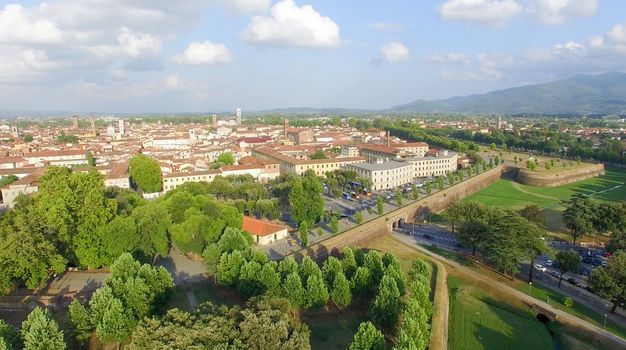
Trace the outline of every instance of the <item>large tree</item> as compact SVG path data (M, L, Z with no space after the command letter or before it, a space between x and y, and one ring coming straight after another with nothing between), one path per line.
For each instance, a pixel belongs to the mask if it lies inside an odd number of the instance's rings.
M535 223L540 227L544 227L546 223L545 222L545 216L543 212L535 205L528 205L519 211L519 214L523 217L530 221Z
M324 212L324 201L322 197L322 192L323 188L321 182L312 170L308 170L301 179L295 179L292 185L289 197L292 217L298 223L306 220L311 225L318 223Z
M460 228L458 232L459 234L459 242L464 245L472 248L472 255L476 255L476 250L484 243L489 236L489 228L486 222L479 219L471 219L462 223Z
M626 252L620 251L615 254L608 264L606 268L595 269L589 277L589 285L590 289L602 297L612 302L611 314L615 312L616 308L626 302Z
M24 344L24 350L63 350L67 347L64 341L63 333L59 328L57 323L51 316L48 310L37 306L28 316L26 320L22 324L22 336Z
M159 256L163 257L168 255L169 245L168 229L171 224L171 220L170 215L165 205L157 202L150 202L147 204L137 208L133 211L132 216L135 220L137 227L137 231L140 238L137 249L147 258L152 258L153 264Z
M73 337L80 346L84 345L90 338L94 328L91 321L91 316L87 309L86 309L84 305L80 304L77 300L73 300L68 309L68 317L71 327Z
M577 252L573 250L569 250L565 251L558 251L555 258L555 262L558 266L559 272L560 272L558 286L560 289L563 276L565 272L577 272L579 269L581 259Z
M4 215L0 222L0 294L8 293L18 281L23 283L30 289L38 289L45 286L50 276L50 270L58 274L64 270L67 262L59 252L58 247L58 242L55 237L48 234L39 217L34 213L25 209L16 209Z
M351 350L384 350L386 345L384 336L381 331L376 328L371 322L367 321L360 324L356 334L355 335L353 340L348 349Z
M370 316L374 322L384 329L392 330L397 324L401 308L401 296L396 283L395 279L385 274L382 279L379 286L378 293L375 298L369 311Z
M250 299L245 308L237 307L229 308L224 306L220 307L208 303L200 305L193 314L175 309L169 311L162 317L144 319L132 334L132 341L128 346L132 350L173 349L265 349L306 350L310 349L308 328L290 316L290 307L284 299L257 298Z
M447 207L445 212L445 216L451 224L451 230L453 234L455 233L456 223L464 218L463 213L463 204L457 201L454 201Z
M132 157L129 163L131 178L138 188L147 193L161 192L162 187L163 177L159 163L154 159L142 154L139 154Z
M570 230L570 234L573 238L573 243L576 244L576 239L592 232L593 228L594 210L594 204L588 196L580 193L574 193L566 203L566 208L563 214L563 221L566 227Z
M231 165L235 164L235 159L232 153L230 152L225 152L221 154L220 154L217 159L217 162L221 163L225 165Z

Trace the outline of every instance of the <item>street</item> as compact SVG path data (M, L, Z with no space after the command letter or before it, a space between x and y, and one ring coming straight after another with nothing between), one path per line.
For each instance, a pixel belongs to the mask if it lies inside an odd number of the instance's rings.
M558 278L554 275L559 272L555 267L547 267L545 272L535 269L533 283L536 283L572 298L576 302L586 306L591 309L603 314L607 314L608 318L626 327L626 312L623 307L617 309L615 313L611 315L610 310L613 304L586 290L586 276L567 272L564 274L560 289L558 286ZM460 252L471 254L471 249L465 248L458 245L455 236L448 230L439 226L433 225L421 225L416 224L413 232L413 224L407 224L402 228L393 231L393 236L403 241L411 244L428 245L434 244L449 251ZM564 250L573 249L577 252L581 247L568 244L558 244L552 247L558 250ZM527 276L529 271L529 262L521 263L520 272L522 276ZM536 259L535 264L540 264L545 266L548 256L544 255ZM578 281L582 281L582 288L574 285L568 282L568 278L573 278ZM560 304L563 300L552 301ZM427 239L425 235L432 237ZM532 286L530 289L532 295Z

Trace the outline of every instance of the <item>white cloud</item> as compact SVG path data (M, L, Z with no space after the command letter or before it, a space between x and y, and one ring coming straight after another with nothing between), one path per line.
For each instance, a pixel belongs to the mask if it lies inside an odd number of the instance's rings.
M271 0L213 0L214 2L219 4L234 12L246 14L255 13L259 13L266 12L269 8L271 4Z
M598 1L596 0L530 0L528 7L528 12L544 24L549 25L559 25L564 23L571 18L582 17L589 17L595 15L597 9Z
M270 16L254 16L242 34L244 40L252 45L275 47L297 46L319 48L325 48L338 46L340 42L340 30L338 25L328 17L324 17L309 5L297 6L293 0L281 0L272 7Z
M522 10L522 5L514 0L448 0L438 8L439 15L445 20L458 20L490 27L499 27L505 25L510 19L519 14Z
M514 83L521 81L530 83L549 79L566 78L578 73L597 73L613 70L626 71L626 24L617 24L603 35L594 35L583 41L570 41L556 44L549 47L531 48L509 54L492 52L472 53L455 52L445 53L435 53L427 57L431 62L442 66L440 73L442 79L467 81L508 80Z
M43 44L58 43L63 40L63 34L54 22L41 17L41 8L35 9L31 11L26 10L22 5L16 4L8 4L0 12L0 42L13 44L22 43L38 43Z
M173 39L176 35L199 19L207 0L187 0L174 2L166 0L51 0L48 2L33 6L10 4L0 8L0 56L10 57L1 63L0 80L5 80L15 75L6 67L13 66L25 77L65 76L64 81L79 80L86 76L102 76L115 69L149 70L159 69L163 43ZM21 55L16 53L30 53L32 57L22 64L14 61Z
M391 42L381 47L381 51L383 55L388 62L394 63L398 63L406 61L410 58L410 53L408 49L401 43L397 42Z
M196 42L190 43L183 53L174 57L172 62L183 65L211 65L227 63L232 61L233 57L227 47L223 44L205 41L203 42Z
M382 22L368 23L367 27L375 31L394 31L398 32L403 31L406 29L404 25L400 23L384 22L380 21Z
M626 24L621 24L614 26L607 34L608 39L616 43L622 43L626 44Z
M156 55L161 53L161 40L153 35L144 33L134 33L128 28L122 27L118 36L118 40L121 51L130 57L138 57L144 55Z

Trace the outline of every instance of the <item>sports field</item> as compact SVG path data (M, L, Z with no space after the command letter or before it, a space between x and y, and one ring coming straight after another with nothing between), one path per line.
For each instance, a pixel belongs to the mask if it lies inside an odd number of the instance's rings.
M513 181L502 179L481 191L464 199L464 201L474 201L490 206L496 206L504 208L517 210L529 205L536 205L545 212L548 230L559 231L563 229L561 222L561 214L564 209L562 203L577 192L587 194L598 200L622 202L626 200L626 172L619 170L607 169L605 175L562 186L547 188L522 185Z
M610 201L622 201L626 200L626 172L609 169L610 170L606 170L606 175L562 186L554 187L538 187L522 185L510 180L500 180L487 188L463 200L466 201L476 201L487 205L513 209L520 209L527 205L532 204L536 205L541 208L545 208L556 205L569 198L576 192L584 193L590 195L596 199Z
M521 349L546 350L555 348L555 341L550 335L546 327L533 316L532 312L517 308L501 300L496 300L482 290L472 284L453 276L449 276L448 285L450 292L450 302L449 349L454 350L489 349L503 349L512 350Z

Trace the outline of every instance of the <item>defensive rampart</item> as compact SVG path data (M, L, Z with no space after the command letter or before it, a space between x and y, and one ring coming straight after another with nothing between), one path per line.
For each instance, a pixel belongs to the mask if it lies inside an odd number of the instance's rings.
M589 164L591 165L580 168L551 173L534 172L527 169L519 169L516 177L516 181L524 185L544 187L551 187L560 186L598 176L605 174L605 169L603 164Z
M443 211L451 202L460 200L487 187L500 179L503 168L500 166L456 184L405 206L389 212L381 216L307 247L294 252L293 256L298 260L307 254L315 259L323 259L332 254L337 254L344 246L363 246L390 232L394 228L403 223L428 218L429 213L435 213Z

